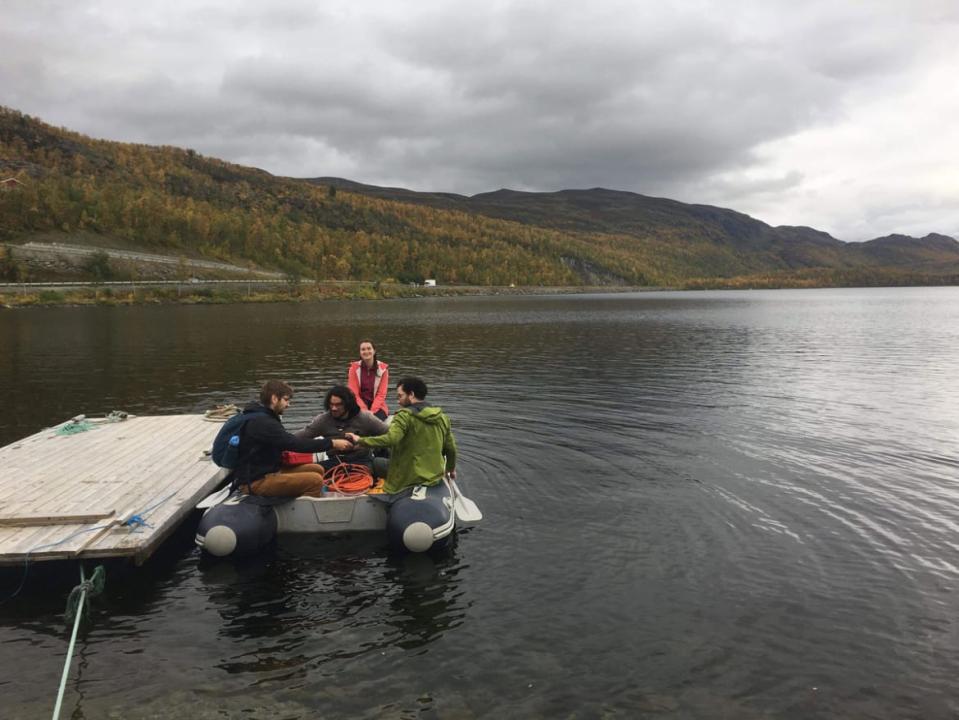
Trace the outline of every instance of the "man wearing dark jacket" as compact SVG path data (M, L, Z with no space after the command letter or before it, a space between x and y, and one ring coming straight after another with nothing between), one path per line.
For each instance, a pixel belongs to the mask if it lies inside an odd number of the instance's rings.
M281 467L281 453L285 451L312 453L333 450L344 453L352 448L352 443L344 439L325 439L299 438L287 432L280 421L280 417L289 405L294 391L287 383L277 380L269 380L261 389L258 403L251 403L242 412L255 414L241 429L238 462L233 474L235 485L255 495L293 497L303 495L318 497L322 494L324 468L320 465L310 464L287 468Z
M325 412L317 416L304 428L294 433L297 438L314 438L320 436L331 438L343 437L347 431L361 435L379 435L387 432L388 425L370 412L361 409L352 390L345 386L338 385L332 387L327 393L324 400ZM372 464L372 452L365 448L354 448L345 454L331 454L330 458L322 464L331 467L340 463L363 464L368 466Z

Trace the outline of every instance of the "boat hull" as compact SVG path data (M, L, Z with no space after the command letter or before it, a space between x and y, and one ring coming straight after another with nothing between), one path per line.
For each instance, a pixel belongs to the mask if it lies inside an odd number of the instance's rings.
M330 493L320 497L272 498L235 494L209 509L201 519L196 536L196 544L207 553L219 557L249 555L267 545L276 534L340 534L370 532L386 532L391 545L399 551L420 552L445 545L455 527L452 496L448 484L443 482L433 486L416 486L394 495L377 494L349 495Z

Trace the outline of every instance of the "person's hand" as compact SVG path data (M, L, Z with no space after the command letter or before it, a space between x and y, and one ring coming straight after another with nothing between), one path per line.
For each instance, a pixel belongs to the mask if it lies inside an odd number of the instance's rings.
M344 436L347 439L354 445L360 443L360 436L354 433L345 433Z
M344 452L353 449L353 443L351 440L342 438L332 439L332 447L335 451L340 452Z

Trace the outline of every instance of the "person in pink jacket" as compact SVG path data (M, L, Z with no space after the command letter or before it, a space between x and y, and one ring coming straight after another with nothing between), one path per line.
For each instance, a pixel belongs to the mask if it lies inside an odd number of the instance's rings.
M369 411L380 419L384 421L390 412L385 401L389 384L389 372L387 363L378 361L374 344L371 340L361 340L359 347L360 360L352 362L348 372L347 385L352 390L361 409Z

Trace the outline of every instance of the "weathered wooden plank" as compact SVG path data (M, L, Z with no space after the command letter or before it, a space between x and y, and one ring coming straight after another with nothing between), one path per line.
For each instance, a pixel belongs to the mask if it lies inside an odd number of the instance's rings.
M72 524L79 525L91 524L114 516L114 510L110 511L79 514L57 515L13 516L0 516L0 526L43 526Z
M19 443L22 447L15 462L11 463L9 455L0 448L0 462L6 468L12 465L17 473L17 483L11 484L0 498L5 502L24 505L51 497L51 487L63 494L83 483L95 478L96 471L106 462L125 462L125 455L136 452L136 448L125 443L118 445L118 438L123 436L125 425L134 421L129 420L122 423L103 425L87 432L69 436L57 436L55 428L45 430ZM141 422L149 418L135 419Z
M92 467L98 460L106 463L113 462L117 463L128 462L136 453L136 447L124 445L122 449L94 448L96 455L85 457L78 457L74 467L62 470L58 468L52 472L48 467L37 479L36 485L31 493L15 503L19 507L27 507L34 512L39 512L44 509L55 509L61 511L72 506L83 506L87 497L95 497L103 495L107 480L100 481L95 477L96 467ZM83 448L88 454L92 448ZM68 447L63 453L69 453Z
M54 429L48 429L0 449L0 563L83 557L132 556L140 562L150 555L202 498L217 485L225 474L204 456L203 451L209 448L221 424L204 421L201 415L131 418L121 423L105 424L87 432L68 436L57 436ZM123 524L133 513L146 513L149 525L133 529ZM1 520L11 518L35 520L50 518L51 524L4 524Z
M137 474L143 468L159 461L149 458L141 460L149 448L143 442L114 444L115 437L107 437L108 446L106 451L95 445L96 456L73 455L72 473L66 473L70 479L55 483L56 494L51 494L50 490L54 485L55 477L51 476L49 465L37 470L43 473L39 496L26 505L22 502L13 503L21 512L28 511L39 514L40 510L55 510L63 512L68 508L78 506L89 506L86 498L95 497L107 504L113 502L116 496L137 485ZM144 423L151 436L168 438L172 443L187 439L192 431L189 426L181 427L178 434L170 436L174 428L154 427L155 423ZM61 475L65 472L57 468L54 473ZM113 430L114 436L121 431Z
M115 525L107 536L100 537L96 543L91 543L91 552L83 555L92 555L94 551L105 550L104 554L132 554L139 552L140 546L152 547L154 543L152 537L154 533L163 532L164 526L172 521L178 522L191 510L195 504L218 484L222 476L220 470L206 460L195 472L182 477L182 483L171 482L155 486L162 490L150 496L130 492L119 498L113 498L118 504L129 503L132 509L120 514L119 518L122 522L135 512L141 513L159 502L163 504L149 513L146 519L153 527L134 530L121 524ZM184 492L188 490L192 491L184 499ZM183 512L175 512L182 504Z
M82 486L71 493L67 500L84 503L94 495L101 501L114 507L129 506L133 508L143 509L156 501L155 487L164 487L169 483L168 468L176 468L178 472L187 464L189 456L197 453L188 444L196 428L186 427L149 428L157 435L177 447L186 448L172 455L162 451L155 456L141 446L135 448L105 468L97 481L84 482Z
M146 490L129 486L112 488L107 496L109 500L117 505L126 505L137 508L142 511L178 491L183 483L191 484L196 482L198 476L206 475L211 476L217 474L218 468L208 461L199 459L194 452L185 452L165 458L162 468L158 469L158 464L148 461L141 467L135 467L134 471L141 480ZM172 476L167 472L166 467L176 467L180 469L179 476Z

